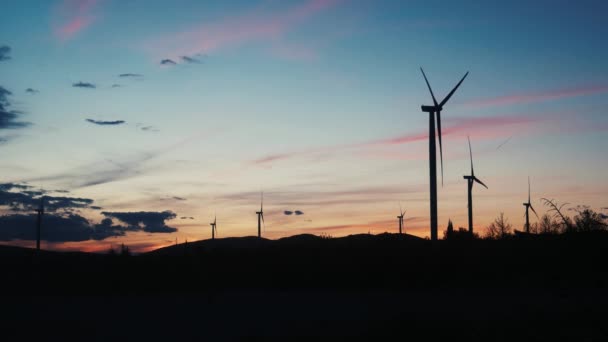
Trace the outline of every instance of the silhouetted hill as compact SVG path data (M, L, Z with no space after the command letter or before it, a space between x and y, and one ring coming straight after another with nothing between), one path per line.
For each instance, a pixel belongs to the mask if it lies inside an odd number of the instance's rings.
M608 313L608 232L523 236L500 240L462 240L433 242L412 236L391 234L362 234L332 239L305 234L274 240L249 237L198 241L167 247L137 256L78 253L41 252L22 248L0 247L1 289L5 325L20 334L35 322L41 331L54 331L57 317L75 322L61 331L84 336L93 328L101 340L113 339L123 331L132 331L131 338L152 340L185 339L240 340L250 338L285 340L294 335L326 340L362 338L368 340L395 336L399 339L533 340L603 340L608 336L604 320ZM157 332L158 327L172 327Z

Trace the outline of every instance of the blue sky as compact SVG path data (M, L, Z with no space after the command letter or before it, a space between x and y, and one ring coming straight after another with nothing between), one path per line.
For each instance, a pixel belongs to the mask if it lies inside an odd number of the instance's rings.
M600 42L607 32L604 15L608 6L603 1L484 1L363 1L333 0L205 2L197 1L155 1L73 0L69 1L5 1L0 16L0 46L10 47L9 58L0 62L0 86L10 91L10 109L22 112L18 119L32 124L24 128L1 128L3 161L0 167L5 182L27 184L36 188L69 190L71 196L90 198L107 211L174 211L178 217L166 223L179 231L169 234L130 233L115 239L146 248L177 239L199 239L209 237L208 221L217 213L219 235L254 235L259 192L264 189L267 208L267 237L277 237L306 232L339 235L369 231L379 232L396 230L399 202L408 209L406 231L421 236L428 236L428 118L419 107L431 102L418 68L423 65L438 97L443 97L467 70L470 74L443 112L446 184L439 192L439 220L442 228L450 217L458 225L466 225L466 182L461 178L468 170L466 135L471 135L477 174L491 189L474 189L476 228L481 229L503 210L518 229L522 225L528 174L532 179L536 211L543 212L540 196L600 209L607 206L605 178L608 120L604 114L608 89L608 48ZM93 249L107 241L86 241L57 247ZM103 218L101 211L85 208L78 213L95 223ZM96 125L85 120L126 121L119 125ZM303 210L304 216L284 216L283 210ZM73 87L78 81L94 84L95 88ZM172 59L177 65L160 65L162 59ZM187 63L181 56L193 58L200 63ZM118 77L126 72L142 76Z

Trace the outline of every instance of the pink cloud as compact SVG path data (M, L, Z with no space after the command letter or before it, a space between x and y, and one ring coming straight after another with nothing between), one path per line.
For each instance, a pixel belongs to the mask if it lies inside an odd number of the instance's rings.
M484 99L471 100L464 103L466 106L473 107L500 106L522 104L527 103L561 99L608 92L608 85L592 85L574 88L570 88L525 94L517 94Z
M100 0L63 0L56 10L58 23L55 25L54 34L62 41L66 41L71 39L79 33L91 25L96 19L92 12Z
M278 45L270 51L288 58L304 59L308 60L316 58L316 53L313 48L294 45L276 44L284 35L313 16L337 5L341 0L307 0L296 6L286 9L270 12L256 9L244 14L227 19L202 25L193 29L179 33L169 35L155 39L148 43L147 47L159 53L173 57L184 55L193 55L199 53L207 53L256 42L269 42Z
M556 114L550 113L545 114L484 117L462 118L448 118L444 119L444 127L442 130L442 136L460 135L464 137L468 134L481 138L490 139L503 137L507 134L517 131L519 133L532 129L532 124L549 120L556 117ZM266 165L272 162L289 159L295 157L302 157L316 155L320 153L329 153L342 152L356 149L361 150L406 144L428 140L428 131L411 133L400 136L360 143L331 146L307 149L294 152L269 155L252 161L253 164ZM407 159L408 156L400 155L399 159ZM391 156L391 152L383 156L386 157ZM419 158L416 154L410 158Z

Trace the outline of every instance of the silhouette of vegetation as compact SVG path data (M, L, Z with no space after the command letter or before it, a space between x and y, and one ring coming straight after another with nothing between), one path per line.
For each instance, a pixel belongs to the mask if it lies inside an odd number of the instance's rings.
M538 224L538 233L541 234L558 234L562 232L562 227L559 222L555 221L553 217L552 216L548 214L544 214L540 219L539 223Z
M562 212L562 208L569 204L568 203L564 203L560 205L552 199L541 198L544 204L549 207L548 212L553 214L553 217L557 219L561 219L562 228L560 230L563 232L571 232L576 231L575 227L570 218Z
M503 239L512 235L512 226L505 217L502 211L499 216L486 228L485 238L490 239Z
M124 257L128 257L131 256L131 253L128 246L125 246L124 243L120 245L122 246L121 247L120 256Z
M589 208L577 208L578 215L574 217L575 228L577 232L586 232L606 230L608 227L608 225L602 217L596 212Z
M479 238L479 234L475 232L471 233L468 228L460 227L456 230L454 230L452 221L449 219L448 225L444 233L444 240L459 240L464 241L477 239Z

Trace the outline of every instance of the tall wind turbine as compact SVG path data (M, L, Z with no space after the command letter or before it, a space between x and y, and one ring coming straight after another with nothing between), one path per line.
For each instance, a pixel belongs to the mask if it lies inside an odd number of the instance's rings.
M210 223L212 235L212 240L216 239L215 238L216 228L216 216L214 216L214 221L211 223Z
M263 212L263 192L261 195L261 204L260 211L256 212L256 213L258 216L258 238L261 238L261 225L264 221Z
M447 96L439 103L436 100L429 82L422 68L420 68L433 100L433 105L422 105L421 108L423 112L429 113L429 151L430 173L430 210L431 240L436 241L438 237L437 216L437 189L436 154L435 127L435 113L437 117L437 128L439 140L442 176L442 185L443 183L442 141L441 126L441 112L444 106L461 84L469 73L467 72Z
M404 210L403 212L400 205L400 215L398 216L397 217L399 221L399 234L402 234L403 220L405 212Z
M471 165L471 175L468 176L466 175L462 178L467 179L468 187L468 213L469 233L472 234L473 232L473 220L472 197L472 189L475 182L479 183L487 189L488 188L482 181L475 177L474 172L471 146L470 139L467 135L469 146L470 157Z
M41 232L42 219L44 214L44 197L41 197L40 200L39 208L35 210L37 214L37 220L36 241L36 248L38 251L40 250Z
M530 179L528 176L528 201L525 203L523 203L526 209L525 215L526 221L526 233L530 233L529 214L529 209L531 209L533 211L537 218L538 218L538 216L536 212L532 206L530 196Z

